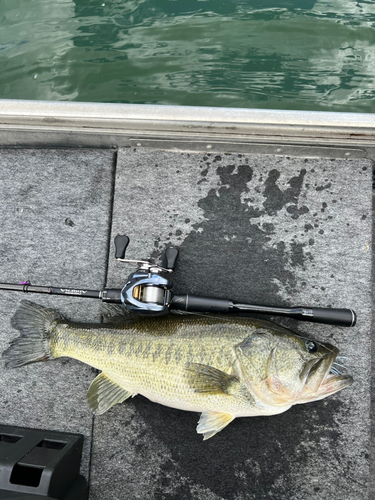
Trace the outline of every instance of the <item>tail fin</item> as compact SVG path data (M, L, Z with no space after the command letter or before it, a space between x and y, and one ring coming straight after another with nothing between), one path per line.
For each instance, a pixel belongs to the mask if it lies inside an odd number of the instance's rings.
M37 304L27 301L22 301L11 321L11 326L20 331L21 336L12 341L10 347L4 352L2 356L5 360L5 367L10 368L19 367L30 363L52 359L50 347L50 340L52 328L52 322L57 319L63 319L60 315L54 311Z

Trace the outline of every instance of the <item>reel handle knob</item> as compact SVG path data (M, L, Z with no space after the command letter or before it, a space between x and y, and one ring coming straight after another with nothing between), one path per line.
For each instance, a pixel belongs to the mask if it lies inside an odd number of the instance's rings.
M124 259L125 257L125 252L127 247L129 243L129 238L125 235L117 235L114 240L115 246L115 258L118 259Z
M174 270L176 263L177 258L179 253L178 249L170 247L168 247L165 252L166 261L166 265L167 269L169 269Z

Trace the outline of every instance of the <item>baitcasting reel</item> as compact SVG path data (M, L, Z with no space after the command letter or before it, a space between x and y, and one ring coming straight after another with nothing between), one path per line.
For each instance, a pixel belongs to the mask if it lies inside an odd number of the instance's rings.
M165 268L147 261L125 259L125 253L130 239L124 235L116 235L115 240L115 258L121 262L138 264L139 268L131 274L122 289L104 289L99 291L93 290L58 288L42 286L34 286L28 281L17 284L0 284L0 289L6 290L21 291L27 293L43 293L93 298L100 299L104 302L117 303L121 304L127 309L142 315L163 315L172 310L181 310L191 312L217 312L221 313L240 312L248 312L260 314L286 316L299 320L349 327L354 326L356 322L356 313L350 309L343 309L308 307L278 307L235 303L229 300L191 295L174 295L171 290L172 286L172 281L162 276L163 273L173 273L178 255L178 250L174 248L167 248L165 254L167 264Z
M133 273L129 275L128 280L120 292L120 298L122 303L128 310L144 314L149 314L156 315L168 313L169 308L172 298L172 293L170 290L173 282L161 276L161 273L172 273L175 267L178 251L176 248L167 248L165 254L167 263L166 268L159 266L148 261L133 260L125 259L125 252L129 242L129 238L124 235L117 235L115 238L115 246L116 250L115 255L116 260L126 263L136 263L141 266ZM102 295L102 300L107 300L105 289Z

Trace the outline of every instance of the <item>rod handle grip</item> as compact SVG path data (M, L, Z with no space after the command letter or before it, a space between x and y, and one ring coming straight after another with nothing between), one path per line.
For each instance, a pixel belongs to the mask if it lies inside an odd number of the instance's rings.
M188 294L184 295L174 295L170 304L170 309L176 309L193 312L203 312L210 313L215 312L228 313L232 307L234 303L226 299L221 299L206 297L192 295Z
M308 320L308 321L346 327L353 327L356 323L356 314L353 310L349 309L322 308L303 308L303 313L304 319ZM312 316L310 317L304 314L305 311L309 312L310 311L312 312Z

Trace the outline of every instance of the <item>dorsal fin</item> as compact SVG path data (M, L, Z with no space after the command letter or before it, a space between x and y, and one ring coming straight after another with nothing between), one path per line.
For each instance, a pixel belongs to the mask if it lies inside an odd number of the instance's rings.
M122 323L127 322L140 317L135 313L131 312L124 307L123 305L115 304L102 303L100 306L100 311L106 323Z
M113 406L118 403L121 403L131 396L136 395L122 388L103 373L100 373L92 382L87 393L87 398L91 411L95 414L103 414Z

